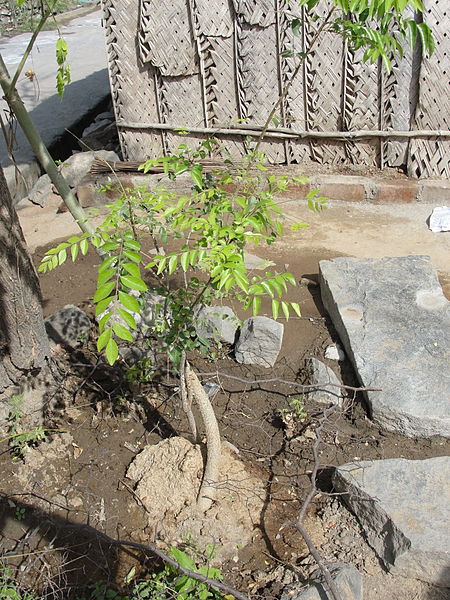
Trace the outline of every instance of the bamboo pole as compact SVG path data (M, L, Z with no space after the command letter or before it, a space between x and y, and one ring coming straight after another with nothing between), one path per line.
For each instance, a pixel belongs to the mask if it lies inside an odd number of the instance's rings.
M60 173L32 120L21 98L16 89L11 87L12 82L9 76L7 68L0 53L0 84L5 94L5 98L22 129L36 157L45 171L49 176L56 189L82 231L86 233L93 234L96 230L89 221L87 216L71 189Z
M417 138L421 137L430 138L436 137L445 138L450 138L450 130L415 130L411 131L391 130L360 130L340 132L320 131L299 131L286 128L270 128L264 133L265 137L287 139L313 139L348 140L370 138L383 138L387 139L396 138ZM259 136L264 127L258 126L250 126L240 125L238 128L233 126L216 128L212 127L189 127L185 125L173 125L161 123L146 123L130 122L119 120L117 126L124 129L149 129L170 131L176 133L176 131L203 134L220 135Z

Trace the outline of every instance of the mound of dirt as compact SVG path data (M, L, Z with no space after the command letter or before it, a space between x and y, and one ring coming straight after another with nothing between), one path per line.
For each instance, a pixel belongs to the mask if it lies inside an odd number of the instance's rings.
M136 493L146 510L150 527L166 544L173 544L185 541L187 537L203 548L212 543L217 548L216 555L217 560L231 559L237 556L237 550L251 541L255 529L259 523L265 496L263 480L250 473L231 446L223 443L220 470L222 477L216 484L216 497L210 509L205 513L198 511L195 503L202 479L203 467L202 448L181 437L172 437L152 446L148 446L134 459L127 472L127 477L136 483Z

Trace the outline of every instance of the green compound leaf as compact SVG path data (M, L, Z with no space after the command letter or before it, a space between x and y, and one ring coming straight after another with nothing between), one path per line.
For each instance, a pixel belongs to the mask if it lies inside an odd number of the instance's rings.
M109 364L112 366L116 361L118 357L118 348L117 344L113 338L111 337L106 346L105 353L107 359Z
M124 326L118 323L114 323L112 327L115 334L121 339L127 341L133 341L133 337L130 331Z
M131 313L121 308L118 308L117 311L118 313L130 328L131 329L135 330L137 329L137 325L135 319Z
M137 299L133 296L122 291L119 291L119 300L122 306L128 310L135 313L139 313L141 309L140 305Z
M139 291L147 291L148 287L143 280L135 277L123 275L120 278L121 283L125 286L131 289Z
M100 286L95 293L93 299L96 304L110 295L115 286L115 282L113 280L112 282L108 282Z
M97 349L100 353L101 352L103 348L107 345L110 339L111 339L112 331L111 327L107 327L102 333L99 337L97 341Z

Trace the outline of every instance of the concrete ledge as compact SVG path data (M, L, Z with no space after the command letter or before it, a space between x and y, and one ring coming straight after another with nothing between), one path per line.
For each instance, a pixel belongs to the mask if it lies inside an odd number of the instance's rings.
M443 204L450 203L450 181L445 179L424 179L394 178L371 176L362 176L331 174L318 174L310 176L310 183L305 185L292 186L289 190L287 197L305 198L310 189L317 189L330 200L362 203L367 202L375 204L404 204L416 202Z

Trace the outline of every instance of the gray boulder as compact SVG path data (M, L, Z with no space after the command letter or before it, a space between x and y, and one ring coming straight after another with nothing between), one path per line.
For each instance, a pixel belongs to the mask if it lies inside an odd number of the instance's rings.
M45 320L45 325L48 337L55 343L74 348L85 342L90 333L91 323L89 318L84 311L73 305L67 305L60 310L56 312Z
M238 340L235 347L235 355L236 361L242 364L253 364L268 367L272 367L276 361L282 345L284 326L280 323L264 316L257 316L248 319L243 323Z
M78 152L70 157L61 165L60 170L61 174L66 180L69 186L73 188L77 187L81 181L89 171L95 159L101 159L111 161L118 161L119 157L115 152L102 150L98 150L96 151Z
M336 563L327 566L334 584L341 600L363 600L363 581L362 576L358 570L353 566L341 563ZM319 569L312 574L309 585L299 587L298 585L290 586L284 590L280 600L325 600L331 597L329 589L324 580L322 571Z
M441 586L450 587L450 457L438 457L425 460L388 459L345 464L335 470L333 481L336 491L343 492L342 498L357 517L365 531L369 542L390 571L404 576L419 579Z
M313 385L318 384L320 387L308 392L308 398L320 403L342 405L342 391L340 387L341 383L333 370L317 358L312 357L306 360L306 368L309 376L308 383Z
M226 306L203 306L199 311L195 320L196 321L195 328L198 336L207 339L212 339L229 344L234 344L235 340L236 332L239 326L240 322L231 308Z
M331 318L361 383L365 387L381 388L381 390L364 393L371 415L376 423L385 428L412 437L450 436L450 303L444 296L430 258L425 256L407 256L409 257L373 259L338 258L320 262L320 283L323 303Z

